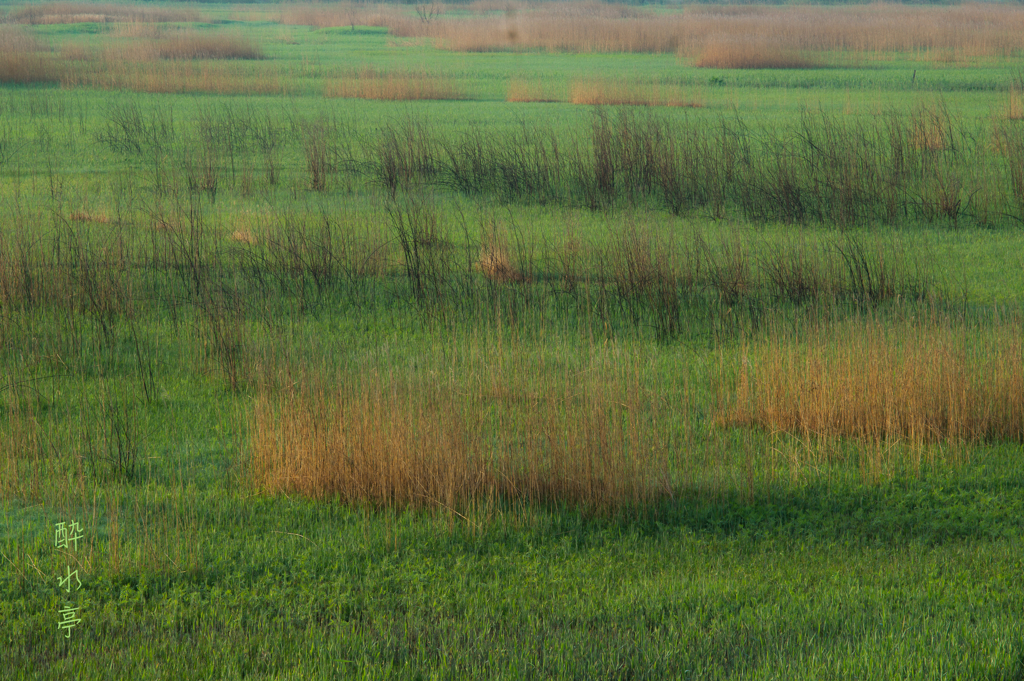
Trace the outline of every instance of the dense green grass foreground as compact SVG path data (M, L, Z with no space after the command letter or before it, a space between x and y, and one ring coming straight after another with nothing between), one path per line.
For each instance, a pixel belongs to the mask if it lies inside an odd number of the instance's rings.
M1024 126L1012 9L966 8L989 32L974 40L932 28L870 36L857 52L801 42L818 36L816 8L789 52L728 50L728 44L609 50L614 41L544 49L545 14L525 20L513 49L503 13L477 12L501 29L478 46L410 8L361 7L349 17L335 7L139 8L132 22L84 17L63 6L3 13L20 24L0 24L0 677L9 678L839 678L1024 679L1024 311ZM79 521L84 535L73 550L55 547L55 522ZM589 31L632 17L594 10ZM65 603L79 609L69 637L59 628ZM588 102L634 101L650 106L589 108ZM720 16L737 36L751 25Z
M1016 450L995 449L974 467L870 486L808 486L747 499L685 495L657 522L588 522L569 511L553 514L532 510L467 520L350 510L331 503L247 498L223 492L179 488L187 529L179 540L193 548L173 547L115 571L105 550L110 521L87 526L96 550L79 596L85 618L68 641L55 635L57 600L50 576L63 569L46 523L55 519L42 509L5 509L3 552L9 559L2 576L5 666L17 678L72 676L79 678L269 677L308 678L310 674L370 677L579 678L925 678L1018 679L1024 671L1022 644L1021 469ZM125 506L139 504L155 523L165 504L160 488L108 491ZM144 525L122 526L121 550L129 562L145 548Z

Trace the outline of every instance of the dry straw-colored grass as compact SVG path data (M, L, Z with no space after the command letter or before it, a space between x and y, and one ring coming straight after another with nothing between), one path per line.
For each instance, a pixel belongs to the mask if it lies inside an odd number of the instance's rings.
M476 267L484 276L493 281L501 283L507 283L511 282L520 283L526 281L526 277L520 269L514 264L507 245L498 240L490 239L482 245Z
M44 53L45 45L18 28L0 25L0 83L12 83L23 84L43 82L56 82L59 74L48 55Z
M231 240L239 244L251 246L258 244L258 239L253 232L246 230L235 230L231 235Z
M458 509L495 500L574 505L596 514L644 505L669 491L666 453L648 409L655 402L621 372L605 367L542 386L525 384L526 368L497 361L463 380L400 381L369 375L344 377L338 389L261 394L251 417L251 447L257 484L271 491L296 492L316 497L339 496L344 502L377 506Z
M696 60L694 65L699 67L729 69L792 69L815 68L820 64L808 56L789 49L781 48L774 45L748 41L722 40L708 43Z
M1006 119L1015 121L1024 120L1024 101L1018 88L1014 86L1010 90L1005 115Z
M600 3L566 2L529 6L498 13L481 7L473 13L456 17L444 14L430 21L422 21L414 12L391 11L318 8L292 12L283 22L333 26L372 23L386 25L394 36L432 38L439 47L459 51L546 50L576 52L634 52L667 53L697 60L711 45L727 43L750 43L767 48L776 60L793 53L892 52L914 53L928 59L939 53L960 58L986 55L1011 56L1024 49L1024 6L987 4L928 7L878 4L835 7L807 6L690 6L676 13Z
M523 103L534 102L538 103L561 102L566 101L567 97L564 86L546 79L539 79L529 80L513 77L509 85L506 98L506 102L518 102Z
M164 7L150 7L134 4L53 2L26 5L10 12L7 20L13 23L38 24L102 23L127 22L194 22L202 20L201 14L190 9L172 9Z
M227 63L198 63L183 61L180 62L130 63L121 64L118 68L100 69L67 73L60 80L64 87L87 86L110 90L128 90L137 92L164 93L262 94L267 95L289 94L292 90L291 85L279 76L237 67Z
M770 430L817 436L850 436L872 441L902 441L914 444L934 442L1024 441L1024 329L1019 321L974 328L941 323L918 324L860 320L836 328L820 329L801 342L778 338L750 351L741 365L734 404L728 411L733 422L758 425Z
M371 68L366 68L325 84L324 93L326 97L349 98L396 101L411 100L462 100L468 97L465 90L450 80L441 76L415 71L382 72Z
M371 4L343 2L329 4L293 4L283 5L276 18L281 24L288 25L309 26L313 28L321 28L351 26L360 26L383 27L396 20L404 14L399 8L382 4Z
M576 81L571 85L569 102L573 104L604 105L663 106L700 108L704 106L703 99L687 94L681 87L639 83L634 81L599 79Z
M73 222L89 222L99 224L109 224L114 221L109 215L103 212L98 212L83 210L72 211L68 216L68 219Z
M124 39L112 40L99 51L98 58L112 66L125 62L149 62L161 60L254 60L263 58L262 48L241 33L218 32L214 33L158 29L154 35L131 36Z
M189 31L160 29L150 37L117 39L95 49L72 41L61 45L57 57L50 53L49 48L16 27L0 26L0 82L27 84L32 83L60 82L64 87L85 86L146 92L173 93L203 92L226 94L286 94L291 90L277 74L257 72L251 67L217 62L225 60L249 60L262 58L261 48L241 34L223 33L201 34Z
M911 141L914 148L920 151L939 151L948 148L950 139L953 135L952 119L946 107L941 106L921 106L915 109L911 117Z
M261 48L251 40L241 35L223 34L201 34L189 32L180 32L155 41L153 48L157 56L162 59L188 60L199 59L261 59L263 55Z

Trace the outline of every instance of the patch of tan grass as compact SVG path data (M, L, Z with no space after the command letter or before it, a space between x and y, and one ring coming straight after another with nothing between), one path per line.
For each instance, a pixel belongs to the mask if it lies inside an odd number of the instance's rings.
M251 231L245 230L235 230L231 235L231 240L237 243L249 246L257 245L258 241L257 237Z
M448 79L436 75L420 72L383 72L367 68L327 83L324 90L325 97L350 98L397 101L412 100L462 100L468 98L465 90Z
M566 101L566 96L563 87L544 79L526 80L514 77L510 82L506 98L506 102L518 102L522 103L531 102L545 103Z
M157 55L162 59L188 60L197 59L238 59L249 60L264 58L261 48L251 40L241 35L221 34L203 34L188 32L183 32L157 41L153 47Z
M460 17L444 14L427 23L410 11L393 11L381 18L393 36L431 38L439 48L465 52L531 50L575 52L634 52L666 53L697 60L714 43L749 43L771 45L781 53L775 59L808 52L839 53L863 52L928 54L951 53L958 56L1012 56L1024 50L1024 6L983 4L930 7L884 4L864 6L748 6L694 5L673 13L619 5L576 2L561 2L507 8L501 13L482 8ZM335 11L335 19L318 18L320 24L347 25Z
M151 7L135 4L53 2L26 5L12 11L8 16L8 20L13 23L34 24L105 23L122 22L195 22L201 20L201 15L190 9L172 9L164 7Z
M622 80L593 79L575 82L571 85L569 102L573 104L604 105L662 106L700 108L704 106L702 99L688 95L679 86L664 86L656 84L646 84Z
M280 24L306 26L313 28L368 26L375 27L386 27L404 13L398 7L381 4L371 4L344 2L326 4L293 4L283 5L277 18Z
M189 31L161 29L151 34L158 37L118 39L96 48L71 41L59 46L59 58L52 57L47 46L15 27L0 25L0 82L13 83L59 82L65 87L85 86L112 89L168 93L204 92L230 94L287 94L290 90L277 74L260 73L245 67L204 62L227 60L246 60L263 58L260 47L244 36L225 33L200 34Z
M493 241L483 245L480 252L476 267L481 272L490 280L500 283L520 283L525 281L526 277L513 263L507 246Z
M911 115L911 143L916 150L939 151L947 148L949 143L948 137L951 133L951 120L947 111L941 106L930 107L924 106L917 108Z
M777 338L751 350L742 363L730 420L803 435L853 437L874 441L903 441L915 444L933 442L1024 441L1024 329L1019 322L996 323L988 328L969 328L943 323L894 323L868 319L851 322L836 328L818 330L801 343Z
M484 364L457 378L402 381L372 374L340 377L337 389L287 389L282 393L262 392L250 419L253 468L258 486L271 491L296 492L316 497L338 496L343 502L381 507L415 507L455 510L498 500L574 505L589 512L604 513L644 505L669 492L666 452L647 409L654 403L629 375L632 369L598 363L581 375L566 375L544 385L530 382L536 374L515 356L494 357L492 348ZM470 354L480 354L480 348L466 347Z
M56 82L59 76L52 59L44 51L45 45L19 28L0 25L0 83L10 83L23 84L47 82Z
M795 51L769 44L746 41L729 40L710 43L704 48L695 62L695 67L729 69L794 69L815 68L820 65L814 60Z
M67 72L60 79L64 87L86 86L109 90L128 90L137 92L166 93L264 94L269 95L290 94L292 89L289 83L278 75L257 71L229 63L177 61L157 62L122 62L116 66L105 61L97 63L97 68Z
M99 212L92 212L84 210L77 210L71 212L67 217L73 222L90 222L100 224L109 224L113 221L111 217L105 213Z
M1020 90L1016 87L1011 87L1008 99L1005 116L1006 119L1015 121L1024 120L1024 101L1022 98Z
M96 51L85 45L73 42L68 42L60 45L59 58L62 61L81 62L92 61L96 59L97 55Z

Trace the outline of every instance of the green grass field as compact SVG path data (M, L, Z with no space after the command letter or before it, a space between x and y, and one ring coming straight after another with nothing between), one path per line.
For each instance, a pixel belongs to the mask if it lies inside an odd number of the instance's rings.
M706 8L522 7L211 5L87 5L0 5L0 667L3 678L847 678L1024 679L1024 309L1024 83L1013 7L966 6L971 30L921 33L913 50L857 33L865 48L818 49L789 35L759 58L800 60L813 68L709 68L701 45L609 51L568 33L559 47L534 47L531 18L624 23L718 16ZM445 23L491 17L512 43L460 49ZM853 8L733 8L722 20L759 12L834 12L839 33ZM897 28L908 35L950 8L916 8ZM56 523L76 521L82 539L61 547Z

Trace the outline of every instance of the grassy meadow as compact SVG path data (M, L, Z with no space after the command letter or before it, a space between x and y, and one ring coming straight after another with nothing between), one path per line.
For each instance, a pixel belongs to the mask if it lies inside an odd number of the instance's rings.
M492 3L449 5L0 3L0 667L3 678L343 678L1024 679L1024 5L632 6L583 2Z

